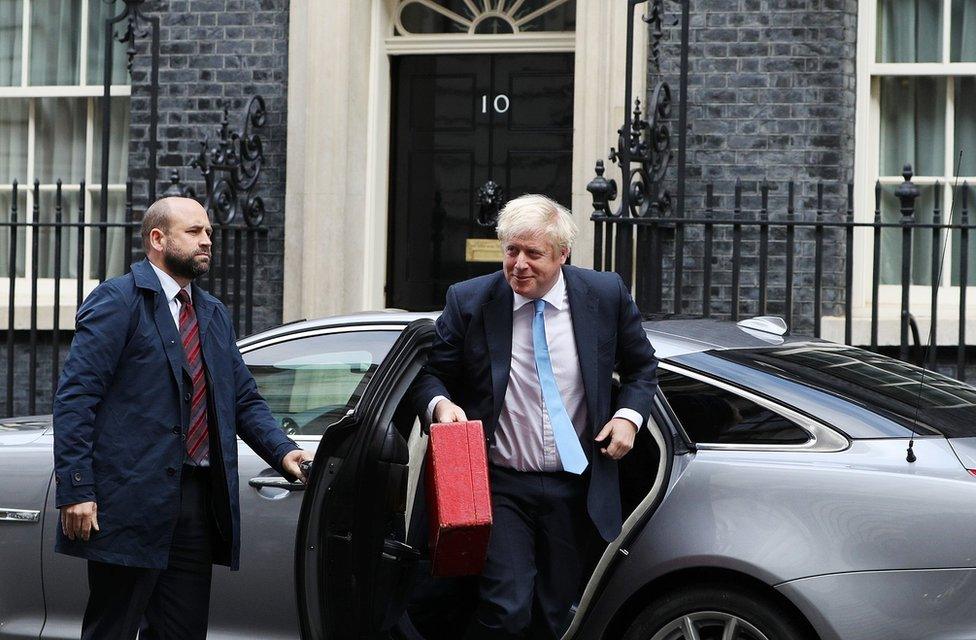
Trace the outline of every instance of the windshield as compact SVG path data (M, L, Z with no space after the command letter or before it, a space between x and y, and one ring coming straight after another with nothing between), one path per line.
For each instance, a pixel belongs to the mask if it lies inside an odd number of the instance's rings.
M814 344L798 344L767 349L714 351L714 356L779 375L818 389L845 397L911 428L914 423L918 433L940 434L950 438L976 436L976 388L952 378L888 357L853 347L818 343Z

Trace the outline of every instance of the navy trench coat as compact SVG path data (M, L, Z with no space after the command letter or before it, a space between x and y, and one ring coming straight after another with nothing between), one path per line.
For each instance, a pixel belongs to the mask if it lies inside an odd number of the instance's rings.
M156 274L147 260L134 264L130 273L104 282L89 295L77 313L75 336L61 375L54 403L54 451L57 507L87 501L97 501L99 529L87 542L67 539L58 526L56 551L106 563L149 568L165 568L180 508L180 482L190 404L190 386L183 372L185 358L179 334ZM215 469L214 511L225 514L226 553L216 555L216 561L235 569L239 567L240 527L236 439L238 435L270 465L283 473L281 458L297 447L279 428L240 355L228 311L221 302L193 284L192 297L198 319L202 351L207 370L211 429L211 462Z

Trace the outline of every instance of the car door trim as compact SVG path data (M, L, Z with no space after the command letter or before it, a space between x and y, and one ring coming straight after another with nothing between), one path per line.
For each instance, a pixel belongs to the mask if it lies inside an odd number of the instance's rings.
M27 523L28 524L40 522L40 510L31 510L8 508L0 507L0 522L4 522Z
M322 335L341 333L358 333L372 331L402 331L406 325L397 323L383 324L343 325L328 327L323 327L279 335L265 340L247 344L241 348L242 355L257 349L295 340Z
M850 445L849 439L823 423L753 392L719 380L693 370L662 361L659 365L662 369L668 370L714 386L747 399L792 421L806 431L811 438L806 442L799 444L760 444L695 442L696 450L772 451L793 451L836 452L846 450Z

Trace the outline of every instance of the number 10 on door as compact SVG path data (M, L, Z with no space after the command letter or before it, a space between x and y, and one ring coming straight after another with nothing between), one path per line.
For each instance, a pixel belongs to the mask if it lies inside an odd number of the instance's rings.
M502 114L508 111L510 105L510 101L507 95L503 94L497 94L492 103L495 113ZM482 94L482 113L484 114L488 113L489 104L488 103L488 94Z

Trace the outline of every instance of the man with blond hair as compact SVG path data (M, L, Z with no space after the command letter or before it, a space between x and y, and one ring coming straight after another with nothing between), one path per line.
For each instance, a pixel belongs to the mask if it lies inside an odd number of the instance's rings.
M456 284L449 289L427 365L414 386L416 406L432 422L482 420L488 445L494 521L486 566L479 583L479 604L466 638L559 637L570 622L571 605L578 594L586 564L585 549L594 532L608 543L620 533L621 519L617 461L629 451L650 409L656 386L656 359L641 324L641 316L619 275L592 271L565 264L578 230L567 209L542 195L525 195L508 202L499 216L497 232L504 254L502 271ZM615 406L610 406L613 371L620 374L620 387Z

